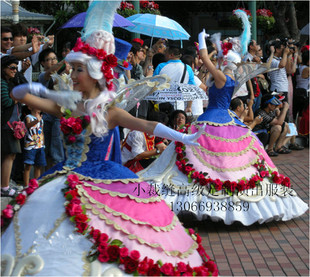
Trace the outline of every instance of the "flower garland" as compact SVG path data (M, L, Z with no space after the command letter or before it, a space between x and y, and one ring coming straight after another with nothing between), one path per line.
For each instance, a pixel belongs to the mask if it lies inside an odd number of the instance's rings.
M66 115L60 119L60 124L61 124L60 128L63 133L67 144L72 144L76 142L78 134L79 136L83 130L87 128L87 127L90 123L90 116L87 115L76 118L74 117L70 117L72 111L66 110Z
M5 229L9 224L15 213L16 212L25 204L27 196L31 195L39 186L37 180L35 179L31 179L27 187L20 193L10 201L6 208L2 210L1 215L1 227Z
M177 159L176 164L178 168L183 174L187 175L189 183L198 183L202 186L209 186L209 190L211 194L222 190L229 195L250 189L252 189L259 185L263 178L269 178L269 181L290 188L291 186L289 177L284 176L276 171L272 171L265 166L265 162L263 158L253 165L257 168L258 172L257 174L253 174L251 178L248 180L244 177L236 182L227 180L226 181L222 181L218 179L207 178L208 174L207 172L201 172L196 171L192 164L188 163L189 160L186 157L186 147L183 143L179 142L175 142L175 151L177 154ZM184 129L180 130L180 132L188 133L189 124L187 124Z
M268 9L259 9L256 11L256 15L258 16L271 17L273 16L273 13Z
M106 80L107 86L108 89L111 90L113 86L112 82L113 76L112 72L112 68L116 67L118 63L117 62L117 58L112 54L107 55L106 51L102 49L97 49L93 47L89 47L91 46L87 43L85 43L80 39L82 38L78 38L76 43L73 49L71 49L75 52L81 52L85 54L96 57L98 60L103 61L102 63L101 70L103 73Z
M211 275L216 276L218 275L218 270L216 265L206 253L202 245L201 237L192 229L187 230L188 234L197 242L198 246L197 250L203 261L203 266L193 268L188 264L181 262L174 266L170 263L162 263L160 260L155 263L153 260L146 257L141 261L139 251L133 250L129 252L128 248L123 245L122 241L116 239L112 240L107 234L103 233L99 230L92 227L88 224L90 220L86 214L85 206L81 204L80 198L76 186L82 183L77 175L72 174L67 176L67 182L68 188L63 189L64 195L66 199L65 205L66 213L70 217L70 221L74 222L76 227L76 232L80 233L88 238L93 244L91 249L88 254L87 258L89 262L97 260L102 263L111 262L119 264L119 267L127 273L136 275L153 276L207 276Z

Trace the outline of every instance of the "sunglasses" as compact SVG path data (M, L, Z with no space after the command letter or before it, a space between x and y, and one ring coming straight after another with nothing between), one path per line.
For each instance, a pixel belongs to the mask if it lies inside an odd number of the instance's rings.
M18 68L19 67L11 66L7 68L11 69L9 70L16 70L17 72Z
M13 37L6 37L1 39L4 41L10 41L8 40L13 41Z

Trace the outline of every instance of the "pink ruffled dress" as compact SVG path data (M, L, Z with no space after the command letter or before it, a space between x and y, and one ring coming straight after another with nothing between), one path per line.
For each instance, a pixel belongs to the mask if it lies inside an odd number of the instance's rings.
M102 139L89 134L89 127L73 138L64 137L67 160L57 165L45 174L39 181L42 185L29 197L24 205L15 215L13 221L2 236L2 257L7 262L15 259L11 271L17 270L16 266L28 257L36 265L36 274L52 276L101 276L100 274L115 274L164 275L188 275L194 272L199 275L217 275L217 268L202 248L200 235L186 232L177 217L155 191L153 187L120 163L120 141L118 128L109 131L109 135ZM10 270L9 265L5 270Z
M177 215L182 212L193 213L200 221L209 217L215 221L223 220L225 224L231 224L236 220L247 226L256 222L262 223L274 220L288 220L301 215L308 210L308 205L299 198L291 186L289 178L280 174L264 149L262 144L256 136L238 117L229 107L235 84L234 80L228 76L224 88L218 89L213 85L209 91L209 106L205 113L198 117L197 121L187 128L187 133L194 133L206 124L203 134L198 140L201 146L185 146L179 143L171 143L156 161L144 170L137 174L146 180L153 180L153 185Z

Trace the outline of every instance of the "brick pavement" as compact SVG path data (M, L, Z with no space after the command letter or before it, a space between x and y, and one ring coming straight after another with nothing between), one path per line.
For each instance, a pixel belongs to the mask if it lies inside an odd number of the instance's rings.
M286 222L280 221L275 221L264 224L260 224L256 223L250 226L244 226L237 222L230 225L226 225L221 222L212 222L210 219L202 222L189 221L185 223L185 227L198 227L199 232L202 237L203 245L209 254L216 262L218 266L220 276L309 276L309 211L300 217ZM294 151L287 155L281 155L272 158L281 173L291 178L292 185L301 199L309 204L309 147L301 151Z

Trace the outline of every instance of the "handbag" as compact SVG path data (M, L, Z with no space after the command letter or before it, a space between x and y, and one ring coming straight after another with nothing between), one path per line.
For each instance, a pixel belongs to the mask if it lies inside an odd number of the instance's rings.
M14 137L17 139L22 139L25 135L27 131L26 127L23 121L19 120L20 121L13 121L11 124L8 120L7 123L8 125L13 132ZM17 106L17 111L18 117L19 119L19 110Z

